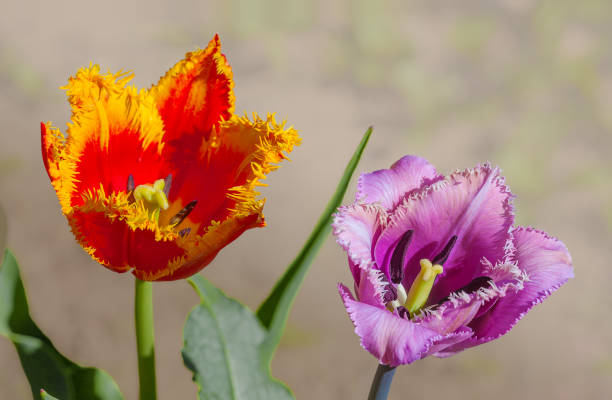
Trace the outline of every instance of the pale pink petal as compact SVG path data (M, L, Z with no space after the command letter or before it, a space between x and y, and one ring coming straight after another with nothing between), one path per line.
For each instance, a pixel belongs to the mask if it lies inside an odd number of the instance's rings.
M392 165L390 169L385 169L363 174L359 178L356 196L357 201L364 201L370 203L379 203L386 209L390 211L394 209L406 195L412 190L420 188L424 183L429 184L436 179L440 177L433 166L426 160L420 157L407 155L403 157Z

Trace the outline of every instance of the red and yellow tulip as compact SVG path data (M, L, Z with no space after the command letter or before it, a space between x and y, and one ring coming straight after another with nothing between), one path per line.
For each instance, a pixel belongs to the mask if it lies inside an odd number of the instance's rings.
M209 264L220 250L248 229L265 225L263 213L264 199L258 198L257 186L300 141L296 131L276 122L272 114L263 119L254 114L253 120L235 115L232 72L221 50L220 39L216 36L205 49L189 53L151 88L146 90L127 85L134 75L122 72L102 74L97 64L80 69L65 88L72 111L72 117L65 136L49 123L41 123L43 161L64 213L78 242L99 263L116 272L130 271L141 280L175 280L190 276Z

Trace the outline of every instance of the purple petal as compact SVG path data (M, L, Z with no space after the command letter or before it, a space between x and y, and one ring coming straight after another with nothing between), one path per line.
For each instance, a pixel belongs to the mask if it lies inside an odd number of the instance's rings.
M361 270L361 275L359 283L355 285L355 290L359 301L378 307L385 308L385 304L382 299L387 283L383 281L384 275L379 271L373 268L369 268L365 270Z
M441 251L453 235L458 235L457 242L444 266L444 273L438 278L430 297L430 302L434 303L466 284L476 277L482 266L480 260L484 257L494 264L505 256L504 247L509 236L508 231L513 222L512 195L504 184L498 170L486 165L472 169L456 172L444 179L406 198L404 202L398 206L390 218L389 225L381 234L375 246L375 260L382 270L388 273L389 261L394 247L403 233L410 229L414 230L413 240L407 254L407 266L404 281L405 286L409 287L419 270L419 258L431 258Z
M474 330L476 337L481 339L480 343L492 340L508 332L534 305L538 304L567 281L574 276L569 253L563 243L543 232L530 228L519 227L512 232L516 250L514 256L519 268L529 276L522 290L509 290L504 297L500 298L495 306L487 313L473 321L470 325Z
M369 173L362 174L359 179L356 197L357 201L364 201L368 203L374 203L379 202L386 209L390 211L396 207L408 192L421 187L424 183L429 184L439 176L436 172L435 167L430 164L427 160L416 156L405 156L392 165L390 169L385 169L379 170Z
M457 353L448 350L450 349L459 347L463 343L470 340L473 335L473 331L467 327L462 327L452 333L446 335L434 341L427 351L427 355L432 355L441 358L445 358Z
M473 337L473 332L474 331L470 330L470 336L464 337L464 339L451 344L447 346L443 349L438 351L433 355L440 358L446 358L456 354L466 349L484 343Z
M339 283L338 288L344 304L355 327L355 331L360 338L362 347L375 356L381 364L395 366L411 363L424 357L433 340L441 336L436 332L401 318L385 309L356 301L348 289L343 285Z
M338 243L347 252L349 259L349 263L355 282L360 282L360 277L359 268L373 264L372 252L372 248L375 238L382 228L382 215L386 214L384 210L378 206L365 204L352 204L354 205L340 207L335 215L332 225L334 234Z
M420 318L415 318L415 322L424 326L441 334L448 334L456 331L463 326L471 322L477 314L483 303L476 294L467 295L469 300L465 302L456 302L456 305L449 301L430 314Z

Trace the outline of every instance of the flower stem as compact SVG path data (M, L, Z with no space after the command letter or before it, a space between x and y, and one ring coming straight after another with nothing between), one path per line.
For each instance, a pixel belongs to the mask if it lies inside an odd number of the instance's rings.
M154 341L153 313L152 290L152 283L140 280L135 277L135 322L138 360L139 382L139 400L156 400L156 383L155 364Z
M391 384L395 371L395 367L386 366L386 365L379 364L375 375L371 385L370 391L368 396L368 400L386 400L390 389Z

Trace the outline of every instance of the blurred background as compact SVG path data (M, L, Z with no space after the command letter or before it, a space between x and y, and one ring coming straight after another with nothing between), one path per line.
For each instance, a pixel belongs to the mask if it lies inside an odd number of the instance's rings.
M436 1L424 2L353 0L316 1L272 0L242 3L234 0L168 2L159 0L102 2L25 0L3 3L0 23L0 200L8 225L8 245L17 255L29 297L32 316L66 356L82 364L104 368L115 378L128 400L137 396L135 343L132 324L133 279L98 267L74 241L42 165L38 123L49 120L63 129L70 115L64 92L58 89L81 66L99 62L103 71L134 70L134 85L147 88L188 51L205 46L217 31L234 72L237 112L274 112L299 130L304 141L279 170L271 174L264 189L268 227L248 232L226 248L203 273L207 278L254 309L302 245L336 185L343 168L368 125L376 128L357 172L387 167L405 153L424 155L444 173L488 160L500 166L516 196L517 223L541 228L565 241L573 257L577 277L526 316L508 336L444 360L431 358L398 369L389 398L515 399L604 399L612 395L612 249L610 242L612 227L612 3L605 0L564 0ZM376 367L376 359L362 350L336 291L336 282L351 283L345 255L330 237L314 263L295 304L285 336L273 365L273 374L293 388L298 399L364 399ZM154 285L159 394L161 399L195 399L196 388L181 361L181 329L188 311L199 301L186 281ZM0 337L0 399L28 399L31 393L11 343Z

